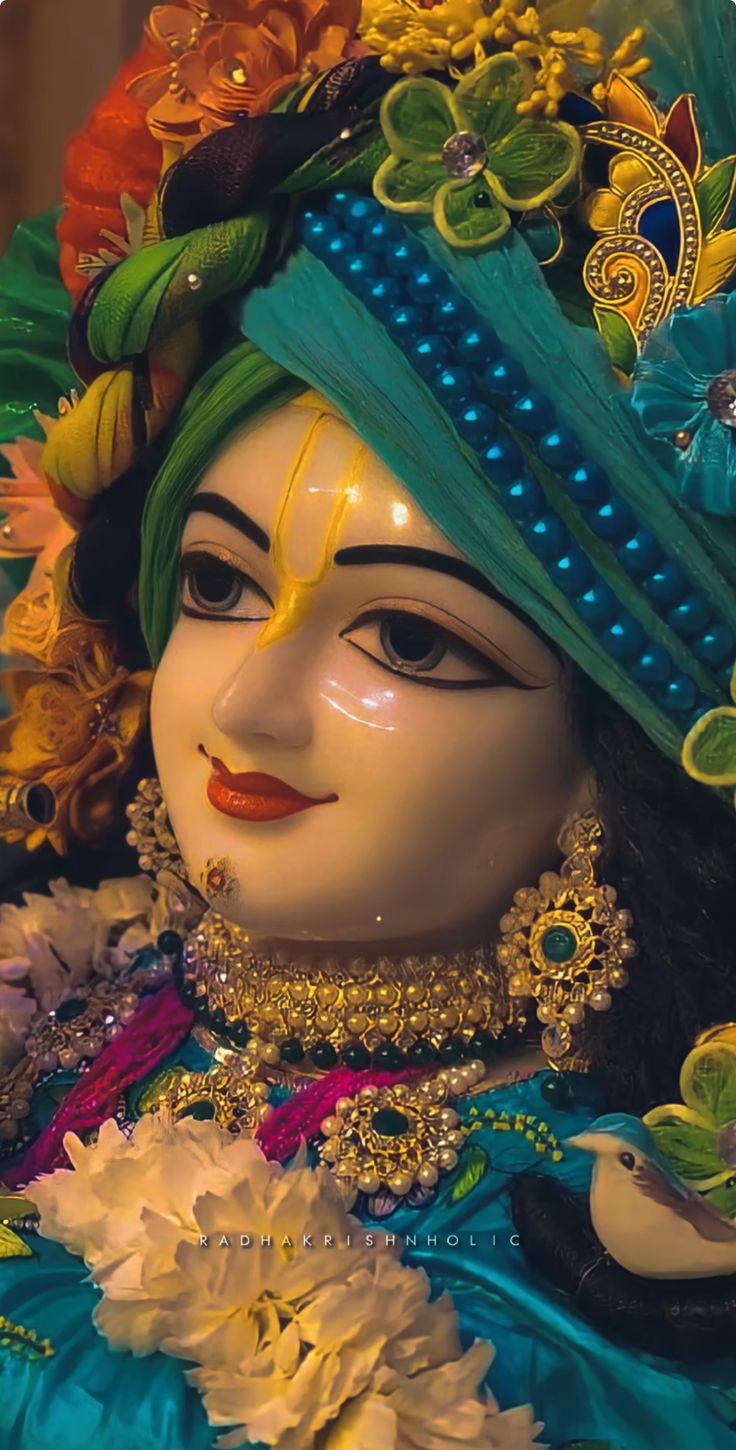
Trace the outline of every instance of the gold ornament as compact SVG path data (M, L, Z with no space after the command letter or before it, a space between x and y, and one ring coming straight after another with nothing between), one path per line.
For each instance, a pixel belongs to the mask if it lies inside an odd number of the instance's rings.
M11 777L4 777L0 782L0 835L17 831L27 834L40 827L46 828L53 823L57 812L56 798L52 790L42 781L31 783Z
M268 1103L269 1088L267 1082L256 1080L251 1060L245 1055L231 1054L226 1062L218 1062L210 1071L185 1071L178 1073L175 1080L168 1083L155 1107L168 1112L175 1121L186 1116L211 1119L230 1132L252 1134L258 1126L272 1111Z
M41 1010L32 1018L24 1046L24 1057L0 1081L0 1149L25 1140L33 1093L38 1083L56 1072L77 1070L84 1063L93 1061L132 1018L137 1010L141 993L162 975L154 968L144 968L115 983L101 978L77 988L52 1011Z
M596 864L604 845L603 827L594 815L575 819L561 834L560 847L567 854L559 873L544 873L537 888L524 888L516 893L511 911L502 918L498 960L508 977L508 994L520 1005L531 997L536 1003L536 1018L545 1025L541 1046L549 1058L557 1061L570 1051L574 1030L583 1022L586 1007L602 1013L611 1007L611 991L628 985L628 963L638 952L628 933L634 921L629 911L617 909L617 894L613 886L596 884Z
M233 866L227 857L209 859L201 873L200 882L203 895L209 900L218 898L224 900L231 900L238 895L238 885Z
M325 1042L338 1051L356 1042L371 1051L386 1043L405 1050L421 1039L437 1048L452 1037L468 1043L477 1031L499 1035L508 1022L503 979L496 966L492 952L483 948L450 956L381 957L371 963L359 957L343 964L336 959L284 963L275 956L255 955L247 934L210 910L187 943L184 955L185 984L195 1007L203 1001L210 1015L217 1014L225 1028L244 1023L267 1050L286 1040L297 1039L305 1053Z
M185 882L186 876L178 846L169 819L158 778L149 778L140 780L136 795L125 811L132 825L125 839L136 850L141 871L157 877L161 871L170 872Z
M338 1100L335 1113L323 1121L321 1128L324 1138L319 1150L322 1162L331 1168L346 1190L373 1195L386 1188L398 1198L404 1198L417 1186L432 1190L442 1174L453 1170L470 1130L449 1103L452 1098L467 1092L485 1077L486 1067L478 1061L451 1071L443 1071L419 1084L400 1084L388 1088L367 1087L355 1097Z

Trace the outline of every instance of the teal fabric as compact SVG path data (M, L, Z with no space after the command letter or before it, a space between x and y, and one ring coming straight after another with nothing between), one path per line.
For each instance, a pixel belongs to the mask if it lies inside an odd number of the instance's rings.
M415 1235L417 1243L405 1250L406 1261L426 1269L437 1292L447 1288L455 1301L465 1344L479 1336L491 1340L498 1351L488 1381L502 1408L530 1401L546 1428L541 1438L556 1450L574 1441L599 1441L618 1450L706 1450L733 1450L736 1445L736 1359L694 1371L614 1347L580 1318L571 1304L532 1273L514 1240L507 1191L513 1175L541 1165L573 1190L586 1191L591 1170L586 1156L569 1149L559 1164L541 1158L522 1133L495 1131L485 1125L471 1140L485 1147L492 1163L483 1180L461 1201L453 1205L451 1180L431 1206L421 1211L401 1209L379 1226L367 1221L376 1231ZM0 1350L0 1447L11 1450L211 1450L219 1432L208 1427L197 1393L186 1385L184 1365L159 1353L141 1361L128 1353L111 1353L91 1322L98 1292L87 1280L83 1265L57 1245L34 1239L37 1258L0 1263L0 1313L54 1341L56 1357L29 1365ZM597 1104L576 1099L568 1111L550 1109L540 1093L543 1076L466 1101L461 1108L529 1113L545 1120L560 1139L579 1131L597 1114Z
M618 660L606 651L526 545L522 530L508 516L499 491L484 474L436 398L381 325L319 259L302 247L267 287L257 287L243 299L239 319L243 333L277 363L325 394L415 497L429 517L480 570L634 718L664 753L678 760L682 745L682 722L671 717L633 680L629 660ZM539 386L544 386L562 419L573 419L589 456L608 469L623 498L640 510L641 523L662 534L669 556L678 560L722 618L736 629L736 596L727 577L700 542L700 532L684 519L649 457L639 420L616 385L598 336L569 326L520 236L479 258L453 258L448 248L422 228L423 240ZM715 705L727 699L723 691L620 567L613 548L589 535L550 474L544 485L553 509L564 518L623 607L638 618L649 638L662 643L683 674L692 677Z

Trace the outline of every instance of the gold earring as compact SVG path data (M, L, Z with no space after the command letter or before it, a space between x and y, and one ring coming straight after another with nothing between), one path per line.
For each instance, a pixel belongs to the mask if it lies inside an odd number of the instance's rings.
M611 1008L611 989L621 989L629 983L627 964L639 950L628 934L633 922L631 912L617 908L617 892L612 886L597 883L596 863L604 848L604 828L596 816L589 814L572 820L562 831L559 844L566 857L558 873L545 872L536 888L524 888L516 892L512 909L501 919L498 961L507 976L509 995L518 1004L517 1021L523 1014L524 1000L536 1002L536 1017L544 1026L542 1049L553 1062L565 1057L573 1044L573 1032L584 1020L586 1006L600 1013Z
M205 906L202 896L192 885L169 819L159 780L154 777L140 780L136 795L125 810L131 825L126 837L126 842L136 850L141 871L152 877L159 891L165 894L172 922L178 931L185 932L197 925L201 919Z

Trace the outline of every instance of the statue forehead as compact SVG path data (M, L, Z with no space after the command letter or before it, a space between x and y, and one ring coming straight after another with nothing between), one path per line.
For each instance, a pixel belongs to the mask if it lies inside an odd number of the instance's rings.
M311 574L323 559L326 541L333 550L363 543L379 542L429 548L462 557L443 533L430 521L409 492L362 440L352 427L315 394L309 394L261 420L228 446L203 477L197 491L217 491L246 512L288 556L292 570Z

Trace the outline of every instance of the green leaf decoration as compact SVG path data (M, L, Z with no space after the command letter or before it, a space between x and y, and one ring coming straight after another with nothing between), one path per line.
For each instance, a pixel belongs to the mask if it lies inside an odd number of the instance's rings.
M474 1190L484 1177L488 1170L490 1160L487 1152L480 1146L472 1145L463 1156L461 1174L453 1186L450 1196L450 1203L455 1204L463 1200Z
M688 773L697 780L713 786L736 785L736 710L729 707L723 707L712 711L697 722L686 738L683 748L683 763Z
M731 156L722 160L708 170L697 185L696 195L704 236L708 237L712 235L725 219L731 203L736 185L736 157Z
M495 145L514 129L518 121L517 104L534 90L534 72L530 66L512 54L508 53L492 57L473 70L456 88L455 97L467 121L467 127L484 136L489 145Z
M0 1224L0 1260L22 1257L33 1257L32 1250L19 1236L6 1226Z
M638 349L636 337L625 315L597 306L594 311L600 333L612 363L615 367L628 376L632 375L638 356Z
M437 191L434 203L434 218L437 229L444 240L455 249L478 250L502 238L512 225L509 213L497 200L482 175L470 181L446 181Z
M337 189L360 189L370 185L377 170L389 154L389 148L378 126L373 124L366 128L363 137L356 134L355 147L346 159L346 144L339 139L324 147L295 171L280 185L274 189L274 194L291 195Z
M487 166L497 195L506 206L523 211L541 206L564 191L578 171L581 153L581 143L577 132L565 123L540 120L519 122L510 133L491 148Z
M401 159L391 155L379 169L374 179L373 188L375 197L387 208L407 214L431 214L436 193L447 181L447 171L442 163Z
M675 1173L689 1183L693 1183L716 1176L724 1170L724 1164L717 1149L717 1135L712 1129L690 1122L678 1120L673 1116L669 1122L660 1122L650 1126L658 1148Z
M722 1042L706 1042L692 1050L683 1064L681 1071L680 1086L683 1097L688 1106L716 1127L722 1127L736 1119L736 1049L733 1045Z
M396 156L406 160L441 161L443 147L450 135L463 128L463 121L451 91L442 83L423 77L413 77L399 82L385 95L381 105L380 116L384 134L390 148Z

